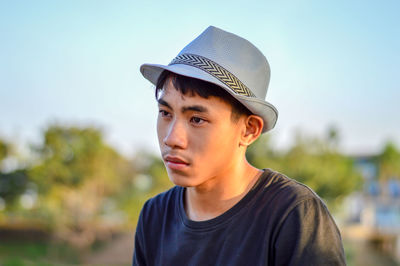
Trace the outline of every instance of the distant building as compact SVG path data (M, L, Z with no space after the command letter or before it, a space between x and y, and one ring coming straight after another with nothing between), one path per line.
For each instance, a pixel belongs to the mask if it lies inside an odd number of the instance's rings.
M364 225L371 227L383 233L400 233L400 178L395 176L385 182L380 182L378 179L378 167L376 163L375 156L354 157L356 166L360 171L365 181L363 191L354 195L352 205L353 209L350 217L355 222L359 222Z
M348 197L346 201L347 213L347 220L348 224L359 224L365 231L365 236L370 237L386 239L391 239L390 248L391 252L400 260L400 177L395 176L385 181L378 180L379 169L377 163L376 156L355 156L354 161L356 166L364 178L364 186L362 190L354 193Z

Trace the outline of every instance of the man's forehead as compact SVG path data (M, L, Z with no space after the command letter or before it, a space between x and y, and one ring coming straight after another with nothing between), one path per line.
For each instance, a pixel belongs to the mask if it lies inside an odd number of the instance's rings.
M171 109L179 108L181 112L194 111L208 113L222 113L226 113L224 112L231 113L231 108L228 104L217 97L211 96L207 98L202 97L196 94L192 95L190 93L184 94L179 90L174 87L165 86L160 92L157 100L159 104L167 107Z
M195 93L191 93L189 90L186 94L183 94L181 90L177 89L173 84L172 82L167 83L166 81L166 83L160 91L159 89L157 100L161 99L165 99L164 100L168 98L173 99L177 101L189 101L187 102L193 101L197 101L205 102L209 101L211 97L206 98L202 97Z
M174 87L175 86L171 83L168 85L164 85L164 87L159 91L157 100L167 97L179 97L182 101L186 100L186 97L191 95L184 95L181 91Z
M165 88L165 87L159 92L157 100L160 103L158 104L167 105L170 107L171 104L187 105L190 104L203 104L207 105L212 100L209 98L204 98L197 95L196 94L192 95L188 93L187 94L183 94L182 92L178 90L173 87L169 87Z

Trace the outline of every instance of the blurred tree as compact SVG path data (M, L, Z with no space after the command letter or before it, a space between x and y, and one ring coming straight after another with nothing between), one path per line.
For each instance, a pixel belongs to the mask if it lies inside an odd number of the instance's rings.
M133 164L137 167L137 171L141 174L135 176L133 183L135 189L125 189L123 193L120 193L119 201L123 204L125 213L127 213L132 224L136 224L140 211L145 201L154 196L168 189L174 185L169 179L163 162L160 157L145 151L138 151L133 158Z
M123 186L126 181L125 172L128 161L124 160L115 150L104 143L100 130L93 128L83 128L55 126L50 126L44 133L44 144L36 149L42 162L30 170L30 174L42 192L47 192L57 185L74 188L78 188L86 182L95 179L98 183L98 192L102 194L108 194Z
M280 165L281 161L282 154L272 148L270 135L265 134L256 140L253 144L249 146L246 153L246 157L249 162L255 166L262 169L267 168L278 169Z
M292 178L309 186L329 204L333 208L347 195L356 189L361 185L362 179L360 175L356 170L351 159L341 154L337 150L337 131L330 129L327 134L326 138L321 139L303 136L299 133L296 134L295 142L291 148L285 152L278 153L271 148L269 136L263 137L249 147L247 155L248 160L259 168L263 168L267 167L278 171Z
M35 149L40 159L38 164L28 170L29 177L37 186L39 194L36 212L45 216L52 227L57 229L58 236L71 242L77 246L88 246L96 239L96 226L101 226L105 203L110 202L110 198L116 195L125 188L131 188L132 180L135 174L135 170L132 164L104 142L101 131L95 128L87 128L67 127L52 125L44 133L44 143Z
M6 158L8 154L9 146L6 142L0 139L0 162L5 158Z
M5 202L6 210L12 210L18 207L18 200L21 195L26 191L29 180L25 170L18 170L8 173L0 173L0 196Z
M152 186L148 193L155 195L162 192L171 187L174 185L170 180L167 173L164 163L160 157L161 156L157 156L150 154L146 154L145 157L148 162L147 166L143 169L143 172L147 174L151 179Z
M328 127L327 134L327 144L328 144L330 149L337 150L338 148L339 142L340 140L339 131L335 125L332 125Z
M285 155L282 162L282 167L285 174L309 186L329 204L333 205L355 190L361 185L362 179L360 175L356 170L351 159L339 153L335 150L326 149L325 144L314 140L304 140L295 144Z
M2 161L6 159L10 155L11 151L11 144L3 140L0 140L0 198L4 201L6 210L10 210L14 209L18 205L17 201L21 195L26 189L28 181L28 178L25 170L17 170L9 172L4 172L1 166Z
M400 152L392 142L387 142L381 153L377 156L377 160L379 172L378 175L378 179L382 182L388 181L390 179L400 179Z

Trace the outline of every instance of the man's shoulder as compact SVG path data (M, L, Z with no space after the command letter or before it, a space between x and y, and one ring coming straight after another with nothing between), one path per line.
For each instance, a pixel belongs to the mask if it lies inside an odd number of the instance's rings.
M289 177L284 174L274 170L270 169L266 169L268 173L267 179L263 189L271 189L275 190L280 193L288 194L292 194L300 199L304 197L319 197L311 188L304 184Z
M309 200L316 201L324 205L326 204L323 201L311 188L306 185L291 178L282 173L270 169L266 169L266 171L269 171L269 174L263 188L263 193L266 198L267 196L269 200L275 202L278 206L282 206L285 208L295 207L297 205L305 201Z
M308 265L345 265L345 259L341 241L340 231L322 199L309 187L278 172L272 171L271 178L264 188L265 194L268 194L268 187L275 192L275 196L270 198L271 202L269 206L272 206L269 213L274 222L274 240L273 244L275 252L275 260L280 264L285 265L302 262L301 264Z

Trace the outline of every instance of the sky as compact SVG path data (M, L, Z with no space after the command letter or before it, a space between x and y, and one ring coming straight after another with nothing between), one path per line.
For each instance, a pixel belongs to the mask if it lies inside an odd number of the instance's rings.
M142 63L168 64L182 48L209 26L213 25L248 39L264 53L271 65L271 80L266 99L280 111L276 127L269 133L276 146L284 148L290 146L294 133L300 131L309 135L322 136L331 125L339 129L340 147L347 153L362 154L379 152L387 141L394 141L400 149L400 30L400 1L197 1L193 3L188 1L21 1L0 1L0 138L21 143L40 143L43 131L50 125L56 123L68 125L95 126L103 130L106 140L124 154L129 155L144 149L157 152L156 122L157 106L154 97L154 87L138 72Z

